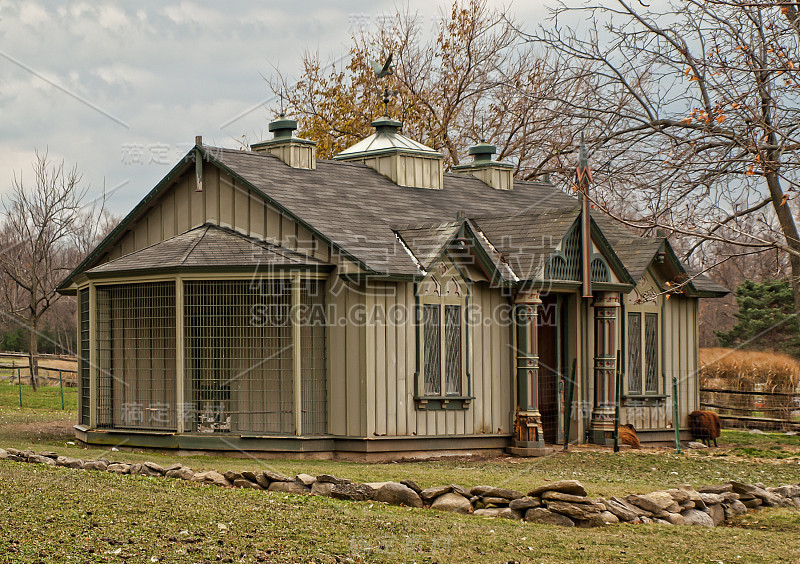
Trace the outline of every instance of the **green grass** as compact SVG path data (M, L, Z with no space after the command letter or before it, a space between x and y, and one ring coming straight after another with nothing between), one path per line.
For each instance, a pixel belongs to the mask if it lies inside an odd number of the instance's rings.
M620 526L589 530L567 529L338 500L201 486L180 481L98 473L0 461L0 562L65 562L68 556L76 562L151 562L152 556L163 562L241 561L288 562L472 562L643 561L686 562L690 561L759 562L797 561L800 557L795 531L800 530L800 514L786 509L767 510L746 516L732 527L709 529L663 526ZM424 487L454 482L466 486L489 484L524 490L548 480L571 478L580 480L594 496L606 496L651 491L686 482L697 486L731 479L775 485L800 482L800 463L782 455L800 451L800 436L723 431L720 448L677 454L668 449L614 452L575 447L546 458L526 460L504 458L485 461L455 460L382 464L305 460L261 460L206 456L179 456L175 453L83 448L75 443L70 430L76 416L77 392L65 389L70 408L62 413L57 388L43 388L35 393L22 389L31 407L19 410L15 387L0 387L0 446L54 451L78 458L95 459L101 456L120 461L153 460L165 465L177 461L197 469L269 469L291 475L331 473L358 481L413 479Z
M12 384L6 381L0 382L0 412L22 412L29 410L51 412L61 411L61 399L60 390L58 386L40 387L35 393L30 385L25 384L23 375L23 383L21 387L22 397L22 408L20 408L20 388L15 380ZM64 408L74 418L77 412L78 392L77 388L64 387Z

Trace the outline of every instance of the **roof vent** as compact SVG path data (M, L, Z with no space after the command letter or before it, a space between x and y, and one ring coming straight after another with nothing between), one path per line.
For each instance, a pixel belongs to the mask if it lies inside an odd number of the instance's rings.
M443 182L442 154L399 133L403 123L384 116L370 123L376 129L376 133L337 154L333 160L363 163L387 177L397 184L403 186L436 189L442 189Z
M297 128L297 121L285 118L282 112L277 119L269 123L268 130L274 134L273 139L250 145L253 152L267 152L276 156L293 168L304 169L316 169L316 145L314 141L294 137L293 133Z
M473 156L473 161L467 164L454 166L452 170L454 173L471 174L493 188L504 190L509 190L513 189L513 165L497 161L493 161L491 156L497 152L495 146L488 144L482 139L481 142L469 148L468 153Z

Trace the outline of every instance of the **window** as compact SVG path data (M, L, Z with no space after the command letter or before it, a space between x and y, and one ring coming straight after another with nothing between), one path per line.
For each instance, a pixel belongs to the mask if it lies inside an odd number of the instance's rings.
M462 309L461 305L424 304L423 308L424 376L424 396L461 396L463 367L462 362Z
M659 378L658 313L629 312L627 316L627 330L628 334L627 343L628 348L627 355L628 391L632 394L657 394L659 390Z

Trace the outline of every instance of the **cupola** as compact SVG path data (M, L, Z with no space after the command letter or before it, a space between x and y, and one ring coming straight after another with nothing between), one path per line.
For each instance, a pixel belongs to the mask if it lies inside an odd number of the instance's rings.
M481 142L469 148L468 153L474 158L471 163L455 166L451 169L454 173L467 174L471 174L493 188L503 190L509 190L513 189L513 165L493 160L491 156L497 152L495 145L486 144L483 139Z
M379 172L401 186L435 189L441 189L443 185L443 177L442 154L399 133L403 123L384 116L370 123L377 132L336 155L333 160L363 163Z
M276 156L293 168L304 169L316 169L316 142L296 137L292 134L297 128L297 121L286 118L282 112L277 119L269 123L268 130L273 133L273 139L256 143L251 145L251 150L255 152L267 152Z

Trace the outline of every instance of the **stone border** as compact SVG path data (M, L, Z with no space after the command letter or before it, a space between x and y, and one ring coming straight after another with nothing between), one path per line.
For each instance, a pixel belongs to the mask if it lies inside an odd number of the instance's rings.
M197 472L178 463L165 467L153 462L133 463L114 462L104 458L97 460L84 460L61 456L54 452L39 452L0 448L0 460L45 464L50 466L179 479L213 485L300 494L317 495L353 501L376 501L394 505L431 509L485 517L497 517L570 527L592 527L618 523L660 523L678 525L718 526L738 515L764 507L785 507L800 508L800 484L766 488L763 484L746 484L734 481L695 489L687 483L674 488L642 495L631 494L623 498L618 497L590 499L582 484L575 480L561 480L536 487L527 493L493 486L476 486L469 489L453 484L422 489L414 481L359 483L327 474L317 475L299 474L293 478L269 471L218 472L213 470Z

